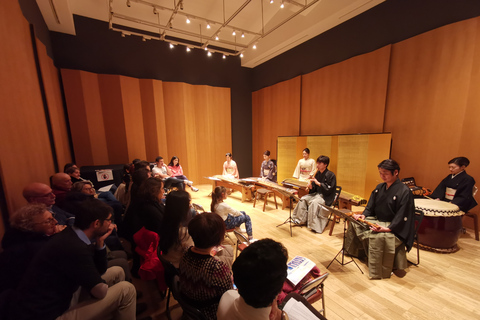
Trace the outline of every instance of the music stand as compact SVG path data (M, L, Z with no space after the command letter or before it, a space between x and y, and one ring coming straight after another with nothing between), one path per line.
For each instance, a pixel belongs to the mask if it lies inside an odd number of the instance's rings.
M289 218L286 219L284 223L278 225L275 227L278 227L288 223L290 224L290 229L291 237L293 237L292 226L293 221L292 216L292 197L293 199L294 195L289 195L290 210L289 211Z
M362 224L350 216L339 210L329 207L322 205L321 206L322 208L344 219L343 242L342 247L340 250L332 260L327 267L327 269L329 268L331 264L335 261L339 262L342 266L344 266L352 262L354 263L361 272L362 274L364 273L356 262L345 247L346 234L347 226L347 220L348 220L353 223L363 226ZM348 256L350 259L350 261L346 262L345 261L345 252L347 252ZM342 255L341 260L341 261L336 258L341 254ZM332 222L335 223L335 221Z

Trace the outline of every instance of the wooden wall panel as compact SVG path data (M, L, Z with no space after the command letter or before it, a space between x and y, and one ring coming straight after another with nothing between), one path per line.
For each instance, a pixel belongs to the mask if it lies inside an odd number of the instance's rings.
M61 69L66 102L69 118L73 146L76 162L80 166L93 163L93 152L88 128L87 113L85 106L85 97L82 78L82 73L75 70Z
M77 161L78 166L87 165L99 165L109 163L109 157L108 153L105 128L101 100L98 78L97 74L86 72L80 72L84 105L79 107L84 108L86 122L81 130L80 134L88 136L90 142L91 152L91 157L90 162ZM72 119L70 123L77 120L76 119Z
M146 150L146 159L152 163L158 155L165 156L168 154L167 144L166 131L163 91L163 85L162 81L149 79L140 79L141 104L142 106L144 130L144 134Z
M143 122L143 111L141 101L140 87L139 80L131 77L120 76L120 82L123 106L124 120L127 150L130 161L135 158L146 159L145 136L145 132Z
M99 74L98 76L99 86L104 123L106 140L108 151L109 164L128 163L132 161L129 157L127 145L127 133L125 129L125 117L121 89L120 76Z
M276 141L279 136L295 136L300 134L299 122L300 118L300 101L301 77L297 77L257 91L252 93L252 157L253 175L256 176L260 173L260 167L263 160L262 154L266 149L270 150L272 159L277 159L277 150Z
M21 194L25 185L33 181L48 182L48 178L54 171L53 159L51 151L40 88L36 68L29 25L23 16L17 1L0 1L0 42L2 46L0 53L0 100L2 104L2 115L0 119L0 133L2 140L0 147L0 158L1 178L8 208L10 214L26 203Z
M373 52L352 58L333 65L328 66L308 74L302 76L302 99L300 135L317 135L363 133L383 133L384 111L388 74L390 51L390 46L386 46Z
M68 132L62 98L61 87L58 74L58 69L54 66L53 61L47 54L45 46L37 39L36 40L37 51L41 69L50 118L51 127L53 136L56 154L56 159L60 169L62 169L65 164L72 161Z
M479 80L478 74L479 58L479 17L445 26L393 45L392 51L391 70L386 111L385 130L392 132L393 141L392 150L392 157L400 162L402 170L400 174L404 177L414 176L418 185L433 188L448 174L447 161L457 156L467 156L473 164L466 170L475 177L480 180L480 151L475 144L480 138L480 131L477 124L479 113L478 109L480 98L478 94Z

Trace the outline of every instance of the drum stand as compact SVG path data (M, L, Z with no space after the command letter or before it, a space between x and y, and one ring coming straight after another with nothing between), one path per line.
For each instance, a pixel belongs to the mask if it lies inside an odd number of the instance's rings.
M342 266L344 266L352 262L354 263L361 272L363 275L364 273L356 262L345 247L346 236L347 224L347 219L344 218L343 242L342 247L342 248L332 260L327 267L327 269L329 268L331 264L335 261L339 262ZM350 261L346 262L345 261L345 252L347 253L349 258L350 258ZM341 261L336 258L341 254Z
M288 223L290 224L290 229L291 237L293 237L292 226L293 222L292 215L292 200L293 196L289 196L289 202L290 206L289 214L289 218L286 219L284 223L278 225L275 227L278 227Z

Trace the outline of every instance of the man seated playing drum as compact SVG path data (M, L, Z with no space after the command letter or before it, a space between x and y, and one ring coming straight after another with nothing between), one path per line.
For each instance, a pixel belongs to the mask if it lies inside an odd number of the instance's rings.
M346 253L359 258L367 256L368 260L369 273L370 279L390 278L392 270L400 270L395 273L401 276L406 274L402 271L408 267L405 248L409 251L413 244L415 223L414 219L415 209L413 196L408 187L401 182L398 177L400 168L396 160L388 159L381 162L378 166L379 174L384 183L379 184L372 193L365 209L362 214L353 214L354 219L366 219L375 224L369 228L359 224L351 223L347 233L347 238L345 244Z

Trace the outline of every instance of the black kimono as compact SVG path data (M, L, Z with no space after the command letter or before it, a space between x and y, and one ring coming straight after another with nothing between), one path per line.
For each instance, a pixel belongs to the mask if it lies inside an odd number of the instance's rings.
M410 250L413 244L415 228L415 219L414 221L415 209L413 195L407 187L397 179L387 190L386 183L379 184L372 193L367 206L363 213L368 220L383 227L389 228L392 232L374 232L368 228L354 223L350 224L345 242L345 249L347 253L360 258L366 255L368 259L369 276L372 278L389 278L393 269L403 269L407 268L406 249Z
M473 197L473 188L475 184L474 178L469 175L464 171L463 171L454 176L450 175L443 179L434 191L431 197L435 199L439 199L443 201L450 202L458 206L461 211L467 212L478 204ZM454 190L453 199L446 194L447 188L450 188Z

